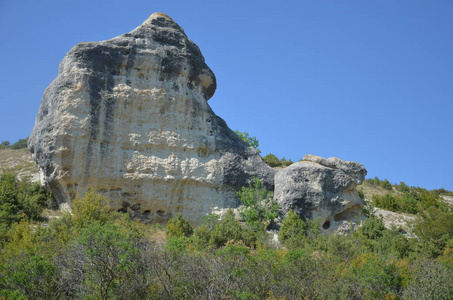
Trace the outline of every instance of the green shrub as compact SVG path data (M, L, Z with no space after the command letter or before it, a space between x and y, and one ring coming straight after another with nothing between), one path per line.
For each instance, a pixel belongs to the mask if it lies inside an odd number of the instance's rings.
M407 186L404 182L400 182L400 184L396 185L396 189L401 192L409 192L410 189L409 186Z
M294 163L291 159L287 160L286 158L279 159L278 157L271 153L269 153L269 154L264 157L263 156L263 161L272 167L286 167Z
M216 216L210 215L204 218L200 226L194 230L194 237L204 244L209 244L218 247L225 246L229 241L238 242L242 241L246 246L253 246L257 240L257 234L251 229L247 228L235 219L234 213L230 208L220 221Z
M396 212L402 212L414 214L418 211L417 209L418 203L416 199L412 197L409 193L405 193L400 196L388 194L382 195L373 195L372 197L373 205L380 208L391 211Z
M281 166L285 167L289 166L294 163L291 159L287 160L284 156L280 161L281 161Z
M27 146L28 138L23 138L25 139L19 139L16 143L12 144L11 148L14 149L20 149L27 148Z
M294 211L290 210L285 218L283 219L278 236L279 237L279 241L289 249L298 248L303 247L307 233L307 226L305 223Z
M261 151L259 148L259 142L256 137L250 136L251 135L247 132L241 132L237 130L235 132L244 142L250 146L255 148L258 152L259 153L261 153Z
M386 179L385 178L382 182L381 180L379 185L383 188L388 190L392 190L392 184Z
M282 165L281 161L274 154L270 153L263 157L263 161L271 167L278 167Z
M32 183L26 178L22 180L17 180L12 173L5 173L0 176L0 227L7 228L14 222L18 221L23 218L26 218L32 220L39 220L47 199L50 195L37 183Z
M74 224L79 227L84 227L96 221L102 224L112 219L113 215L110 214L111 209L108 205L108 199L92 190L91 190L85 194L83 198L78 198L72 201L71 206L72 216Z
M18 221L20 217L18 213L22 207L21 206L18 199L18 186L16 178L10 173L5 173L0 176L0 227L8 228L13 222Z
M174 236L177 237L188 237L192 235L193 233L193 228L191 224L181 215L183 214L177 214L176 216L168 221L166 225L166 233L168 238L170 238Z
M364 237L368 239L374 240L379 238L382 237L383 233L386 229L383 224L382 219L374 217L370 217L369 219L364 221L361 227L359 228L358 233L359 235Z
M388 194L382 195L384 196L374 195L372 197L373 205L380 208L391 211L395 212L398 211L397 198L396 196Z
M0 145L0 149L9 149L10 147L10 142L8 141L2 141Z
M243 187L240 192L237 193L238 198L244 206L240 210L241 218L249 225L257 229L265 228L272 223L278 215L279 206L276 201L273 200L273 193L264 189L259 179L254 176L253 183L248 186L250 187Z
M432 256L437 256L443 253L444 250L447 245L453 238L453 210L451 207L444 210L431 206L420 213L420 219L415 223L414 232L420 240L422 247Z

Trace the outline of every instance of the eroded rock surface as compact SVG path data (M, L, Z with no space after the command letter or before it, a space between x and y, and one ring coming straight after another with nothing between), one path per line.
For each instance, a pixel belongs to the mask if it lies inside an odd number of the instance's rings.
M301 162L297 162L286 168L277 172L275 176L275 189L274 196L281 208L282 216L286 215L289 210L292 210L304 219L314 219L319 218L322 226L322 230L326 233L337 231L342 232L347 232L349 228L349 221L354 221L359 217L364 205L364 201L359 196L355 188L359 184L364 180L366 173L365 168L360 164L355 162L343 161L337 158L331 158L327 159L312 155L306 155Z
M255 149L247 146L211 109L207 101L214 93L216 86L215 76L206 64L200 50L185 34L182 28L169 17L160 13L155 13L140 26L130 32L106 41L81 43L71 49L60 64L58 76L45 91L32 133L29 139L29 148L38 165L41 181L52 190L60 204L69 203L76 197L83 196L88 189L95 189L111 199L113 208L141 216L142 220L162 222L179 212L192 221L197 222L203 215L216 209L237 206L236 191L257 175L269 189L273 189L274 170L265 164Z

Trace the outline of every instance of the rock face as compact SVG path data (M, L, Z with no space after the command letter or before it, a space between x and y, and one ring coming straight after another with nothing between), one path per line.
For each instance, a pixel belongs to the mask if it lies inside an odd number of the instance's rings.
M360 164L353 162L343 161L337 158L332 158L326 159L321 157L310 155L306 155L301 162L295 163L288 167L278 172L275 176L275 187L274 198L279 203L283 215L286 215L289 210L292 210L304 219L313 219L320 218L322 229L325 233L336 231L345 232L349 227L349 222L359 217L365 202L359 196L355 188L359 184L364 180L366 173L365 168Z
M32 133L29 139L29 148L39 168L41 182L51 189L60 204L70 203L74 198L82 196L90 189L95 189L112 200L112 207L141 217L143 221L163 222L177 213L181 213L190 220L196 222L205 214L217 209L237 206L236 191L256 176L262 180L267 188L272 189L275 171L264 163L256 150L246 145L211 109L207 101L214 93L216 86L215 76L206 64L200 50L185 34L182 28L169 17L160 13L154 13L140 26L130 32L106 41L81 43L71 49L60 64L58 76L45 91Z

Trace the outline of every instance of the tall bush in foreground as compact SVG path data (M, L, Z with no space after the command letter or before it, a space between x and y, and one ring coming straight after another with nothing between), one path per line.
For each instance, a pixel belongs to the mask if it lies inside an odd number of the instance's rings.
M106 222L114 216L110 212L107 198L92 190L85 194L83 198L78 198L73 201L71 205L73 217L74 224L79 227L83 227L95 221L102 223Z
M276 201L273 200L273 193L266 190L262 185L258 178L254 177L253 182L249 187L243 187L237 194L238 198L244 206L240 210L241 218L249 225L257 229L265 227L271 224L278 215L279 206Z
M307 227L303 220L293 211L291 209L283 220L278 236L280 242L288 248L295 248L302 247L304 244L305 238L307 234Z
M177 237L188 237L192 235L193 233L193 228L191 224L181 215L183 214L177 214L176 216L168 221L166 225L166 233L168 238L170 238L174 236Z

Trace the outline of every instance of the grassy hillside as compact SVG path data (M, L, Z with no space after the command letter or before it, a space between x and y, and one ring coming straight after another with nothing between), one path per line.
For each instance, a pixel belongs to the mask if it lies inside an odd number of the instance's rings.
M14 149L10 148L0 148L0 174L8 172L15 174L22 178L26 176L30 176L34 179L36 179L37 170L36 166L29 153L27 148Z

